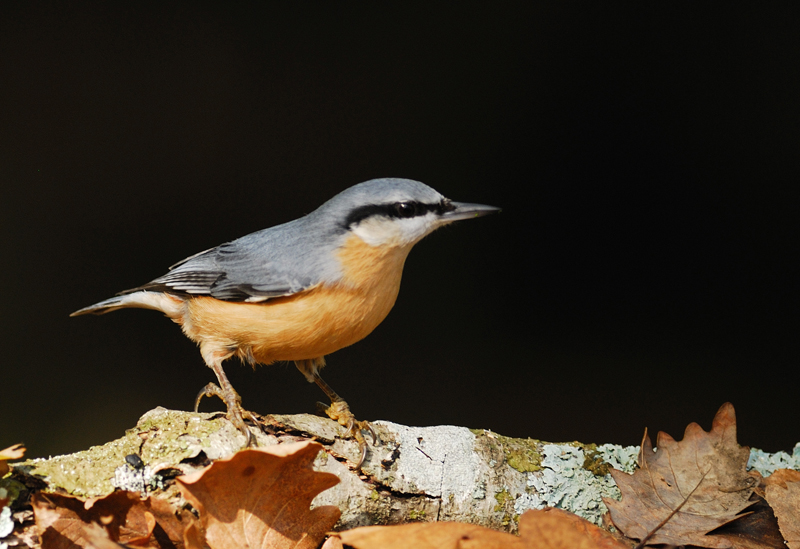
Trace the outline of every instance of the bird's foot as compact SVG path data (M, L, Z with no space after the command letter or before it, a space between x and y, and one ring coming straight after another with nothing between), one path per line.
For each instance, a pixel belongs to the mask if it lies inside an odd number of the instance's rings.
M246 440L245 447L256 447L257 443L255 438L245 423L244 418L246 417L258 426L258 422L252 413L242 408L241 403L241 397L232 388L227 393L214 383L209 383L199 392L195 400L194 412L197 412L202 398L216 396L220 398L225 404L227 408L227 419L245 436Z
M343 400L336 400L329 407L322 403L318 403L318 407L329 417L337 422L341 425L347 428L346 437L352 438L358 443L360 452L360 459L355 468L360 469L365 460L368 446L366 440L363 435L363 431L369 432L372 438L373 446L377 444L377 435L368 421L358 421L349 409L349 405Z

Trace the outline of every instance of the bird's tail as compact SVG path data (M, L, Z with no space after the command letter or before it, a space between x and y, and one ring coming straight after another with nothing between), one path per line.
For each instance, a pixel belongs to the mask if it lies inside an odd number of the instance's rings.
M71 317L89 314L101 315L102 314L124 308L141 308L157 310L161 311L171 317L177 316L180 313L181 305L185 302L179 297L159 292L138 291L130 294L116 296L78 310L70 314Z

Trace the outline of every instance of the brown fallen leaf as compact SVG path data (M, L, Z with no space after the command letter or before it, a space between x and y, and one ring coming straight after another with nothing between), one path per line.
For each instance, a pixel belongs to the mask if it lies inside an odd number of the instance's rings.
M337 534L343 544L356 549L511 549L630 549L631 545L616 539L609 533L577 516L562 510L550 509L528 511L521 515L519 525L520 537L471 524L450 522L417 523L391 526L371 526L358 528ZM337 547L331 539L326 544L331 549Z
M126 547L113 541L109 536L107 531L101 526L95 523L91 523L82 527L83 532L83 536L86 541L86 547L90 549L120 549Z
M729 541L733 549L787 549L780 532L776 518L771 508L763 498L754 494L750 500L754 502L747 512L735 520L711 532L712 536L723 538Z
M544 549L630 549L633 545L617 538L611 533L576 515L560 509L552 508L547 508L542 510L531 510L524 513L520 518L519 529L520 537L529 543L528 547L534 547Z
M121 531L134 532L134 536L138 537L144 534L143 524L136 520L131 521L131 525L127 524L128 512L139 500L138 495L126 492L115 492L102 499L86 501L82 499L66 495L38 493L33 496L32 505L37 524L39 528L43 546L50 548L86 547L88 543L84 536L83 527L91 523L105 523L114 540L119 540Z
M388 526L371 526L361 527L339 533L342 543L357 549L527 549L531 547L516 536L472 524L449 522L429 522L427 523L416 523Z
M204 539L212 549L222 549L246 547L256 549L277 548L316 549L340 516L339 508L332 506L323 506L310 510L310 504L316 495L340 482L334 474L313 471L312 463L323 447L318 443L306 441L263 448L243 450L226 459L219 460L200 472L177 478L182 494L200 513L200 526L187 533L187 547Z
M0 451L0 477L1 477L8 473L10 469L7 461L22 458L26 450L26 448L21 444L16 444Z
M195 516L188 510L183 508L176 511L169 502L158 498L152 497L145 501L149 503L149 510L155 518L156 524L152 533L152 537L160 547L170 547L170 542L177 549L182 549L183 546L184 532L188 526L197 522ZM132 544L132 541L127 544Z
M343 543L339 537L335 535L331 535L331 536L327 538L324 544L322 545L321 549L344 549Z
M717 411L710 432L705 432L697 423L691 423L686 429L683 440L677 441L664 432L658 434L656 452L646 432L639 455L639 468L632 476L617 470L610 471L622 493L622 501L604 498L614 525L628 537L643 541L642 545L693 545L710 548L732 548L731 541L707 533L733 520L751 504L749 499L761 475L745 471L750 450L737 444L735 414L732 404L726 403Z
M784 487L777 483L768 485L766 489L766 499L773 510L777 519L779 527L787 546L791 549L800 549L800 482L786 482Z
M769 476L762 480L760 487L765 488L770 485L779 485L785 488L788 482L800 482L800 471L789 469L778 469Z
M86 501L75 497L57 494L38 493L33 496L32 505L43 546L49 548L86 547L90 544L85 535L85 527L93 523L104 525L111 541L133 546L160 547L183 547L183 532L192 518L186 510L177 516L167 501L152 498L142 501L137 493L120 491L101 498Z

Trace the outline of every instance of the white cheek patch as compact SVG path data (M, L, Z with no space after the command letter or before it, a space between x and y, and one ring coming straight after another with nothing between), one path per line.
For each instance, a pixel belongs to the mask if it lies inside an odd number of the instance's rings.
M439 226L435 214L430 214L409 218L395 218L380 216L371 217L362 221L352 228L352 232L368 244L372 246L403 246L416 243Z

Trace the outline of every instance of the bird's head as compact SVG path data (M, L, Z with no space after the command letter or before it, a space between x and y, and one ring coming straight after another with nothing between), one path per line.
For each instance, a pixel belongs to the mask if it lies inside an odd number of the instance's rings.
M427 185L413 180L389 178L372 180L350 187L327 202L321 209L338 218L340 226L354 234L371 246L411 246L438 228L454 221L478 217L501 211L497 207L451 201Z

